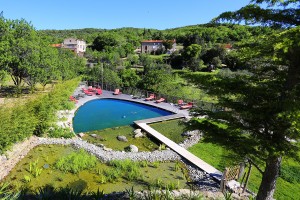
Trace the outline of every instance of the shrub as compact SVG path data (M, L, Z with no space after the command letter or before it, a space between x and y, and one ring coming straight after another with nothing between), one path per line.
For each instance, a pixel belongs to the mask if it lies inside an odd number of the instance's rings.
M74 173L77 173L83 170L91 168L97 165L97 159L95 156L91 155L90 155L85 151L82 149L78 150L80 151L74 152L60 159L55 163L54 167L62 171Z
M60 137L66 138L70 138L74 137L74 133L72 132L68 129L66 128L56 127L54 128L49 130L48 135L51 138L62 138Z
M71 80L55 85L54 89L49 93L40 95L35 98L24 103L24 101L16 102L14 108L8 108L0 107L0 114L1 118L0 123L0 155L13 144L26 138L34 134L40 136L45 133L45 131L49 129L56 120L55 117L56 111L69 108L73 108L74 104L71 102L69 102L69 97L78 85L80 78L75 79Z

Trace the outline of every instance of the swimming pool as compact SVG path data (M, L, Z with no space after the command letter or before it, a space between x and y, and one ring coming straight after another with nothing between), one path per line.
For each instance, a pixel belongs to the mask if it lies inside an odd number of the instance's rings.
M106 128L110 128L127 125L133 124L133 121L151 118L170 115L174 113L151 106L139 103L129 101L113 99L100 99L91 101L85 104L78 109L73 120L73 127L75 133L83 132L87 132L95 130L101 130Z

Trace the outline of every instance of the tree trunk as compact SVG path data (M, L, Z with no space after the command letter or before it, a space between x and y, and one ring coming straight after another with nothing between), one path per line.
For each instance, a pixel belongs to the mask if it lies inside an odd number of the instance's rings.
M273 199L273 197L275 190L276 185L276 181L279 175L279 172L281 164L282 157L280 156L269 156L269 157L266 162L266 166L265 170L263 174L262 180L256 199L259 200L269 200Z

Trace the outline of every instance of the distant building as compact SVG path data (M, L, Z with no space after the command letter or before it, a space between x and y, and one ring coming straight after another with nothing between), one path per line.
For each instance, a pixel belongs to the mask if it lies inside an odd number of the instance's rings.
M58 44L52 44L51 46L58 48L63 48L72 50L75 54L79 56L83 56L85 51L86 51L86 46L87 46L85 41L73 38L67 38L62 42L64 43Z
M73 38L66 38L63 43L62 46L62 48L67 48L73 50L77 55L82 56L83 56L83 55L86 50L86 46L87 46L85 41L83 40L81 40Z
M156 51L160 49L165 49L165 47L163 45L164 40L145 40L141 42L141 53L151 53ZM176 50L176 42L177 41L173 40L173 44L171 49L169 49L169 52L172 52Z

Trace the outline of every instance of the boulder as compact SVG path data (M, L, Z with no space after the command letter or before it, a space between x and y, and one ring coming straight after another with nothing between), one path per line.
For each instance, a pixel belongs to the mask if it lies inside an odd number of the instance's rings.
M135 146L135 145L131 145L125 148L125 149L130 152L138 152L138 147Z
M108 148L104 146L103 149L103 150L108 151L112 151L112 149L110 148Z
M144 136L142 132L138 133L133 137L135 138L139 138Z
M90 136L94 138L98 138L98 135L96 134L90 134Z
M133 131L135 132L133 133L137 134L142 133L141 130L142 129L137 129Z
M128 142L127 138L125 137L127 136L117 136L117 139L120 141Z
M83 133L79 133L78 136L82 138L82 136L83 138L85 134Z

